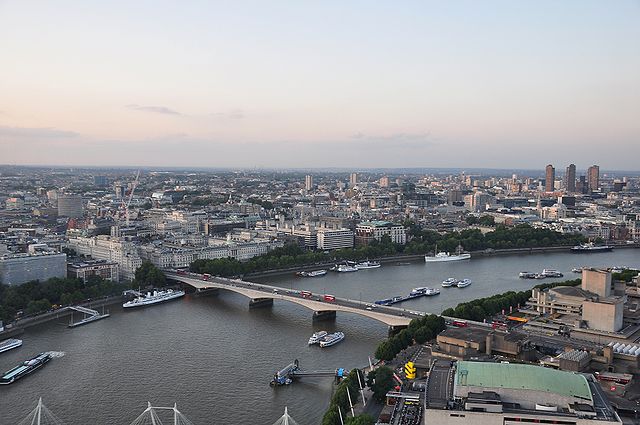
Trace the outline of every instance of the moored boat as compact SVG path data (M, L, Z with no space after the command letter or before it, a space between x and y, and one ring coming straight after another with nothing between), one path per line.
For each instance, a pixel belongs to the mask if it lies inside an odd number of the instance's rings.
M355 266L358 270L369 269L380 268L381 266L382 265L378 262L372 261L366 260L368 261L361 262L356 264Z
M472 281L470 279L466 278L457 282L456 286L459 288L463 288L468 286L471 285Z
M329 334L325 331L319 331L317 332L316 332L309 338L308 343L310 345L320 344L319 343Z
M522 278L527 279L531 279L535 278L536 273L525 271L519 273L519 277Z
M586 253L605 252L612 251L614 247L607 245L596 245L592 242L588 242L590 243L586 243L572 247L570 252L577 253Z
M471 258L471 253L464 253L461 246L459 246L455 254L451 254L448 252L437 252L437 244L435 250L435 255L431 256L425 255L425 262L442 262L453 261L466 260Z
M0 353L14 349L19 347L22 345L23 341L19 339L5 339L7 340L0 341Z
M324 339L319 343L320 347L329 347L336 344L340 342L345 338L345 334L342 332L335 332L324 337Z
M359 269L356 267L351 265L345 264L341 264L334 267L333 270L337 272L357 272Z
M432 296L439 295L440 293L440 289L427 287L424 294L426 296Z
M327 274L327 270L323 270L325 269L321 270L318 270L306 272L305 277L319 277L323 276Z
M179 298L185 295L185 291L181 290L176 291L171 289L164 291L153 291L153 293L149 292L145 295L142 294L134 299L123 304L123 307L126 308L141 307L151 305L168 301Z
M543 269L542 273L541 274L547 277L563 277L563 273L553 269Z
M458 280L454 278L449 278L445 280L441 283L442 287L449 287L454 286L457 284Z

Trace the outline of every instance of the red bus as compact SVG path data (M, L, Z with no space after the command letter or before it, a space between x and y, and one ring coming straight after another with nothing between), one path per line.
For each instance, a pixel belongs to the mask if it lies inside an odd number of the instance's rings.
M300 291L300 296L304 298L310 298L312 297L312 293L307 291Z
M202 277L203 275L202 280L208 281L211 276L210 274L206 274L206 273L202 275Z
M335 302L336 299L335 296L331 295L326 295L325 293L324 298L324 300L328 302Z
M467 327L468 325L469 324L465 321L457 320L453 320L451 323L452 326L459 327Z

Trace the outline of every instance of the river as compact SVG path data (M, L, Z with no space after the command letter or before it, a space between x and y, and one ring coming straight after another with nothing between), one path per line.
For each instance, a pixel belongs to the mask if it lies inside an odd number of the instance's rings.
M305 378L288 387L272 388L267 385L274 372L297 358L303 370L363 367L377 345L388 333L385 325L354 314L338 313L335 322L311 323L311 312L300 306L277 300L272 308L249 309L247 299L237 294L222 291L218 296L188 296L178 301L134 311L124 311L118 305L110 308L111 317L74 329L66 328L66 321L52 322L29 329L21 336L23 347L0 355L0 371L8 370L23 360L42 351L64 351L64 356L54 359L42 369L12 385L0 387L0 425L16 424L30 412L41 395L46 406L67 425L102 424L130 424L145 408L149 400L153 405L169 406L174 404L196 425L224 423L271 424L281 416L285 406L300 425L318 424L328 404L333 386L330 378ZM518 279L518 271L540 271L544 268L553 268L565 273L564 279L578 277L570 271L574 266L627 266L640 268L640 250L624 249L609 253L587 254L561 253L477 258L462 262L385 264L382 268L342 274L330 273L322 278L299 278L289 275L260 279L265 283L369 301L406 294L415 286L437 286L446 277L471 278L474 284L466 288L443 288L439 296L408 301L397 306L408 309L437 313L460 302L511 290L525 290L541 281ZM319 329L345 331L345 342L326 349L306 346L309 335Z

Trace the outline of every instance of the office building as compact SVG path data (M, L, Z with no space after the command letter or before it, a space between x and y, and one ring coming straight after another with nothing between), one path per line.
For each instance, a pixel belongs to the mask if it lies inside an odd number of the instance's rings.
M60 194L58 197L58 216L73 218L78 218L83 216L83 201L81 195L69 194Z
M575 164L570 164L566 169L564 179L564 187L566 191L572 193L576 191L576 168Z
M66 277L66 254L53 252L41 252L33 254L26 253L14 254L7 254L0 256L0 282L9 285L17 285L36 280L43 281L56 277L61 278Z
M353 187L357 185L358 181L358 177L357 173L351 173L350 175L350 179L349 181L350 187Z
M311 191L313 188L313 176L311 175L306 175L305 178L305 188L307 191Z
M67 267L67 277L81 279L85 284L91 276L97 276L105 280L116 282L119 282L119 265L115 262L103 260L85 260L85 261L70 263Z
M384 236L390 236L392 243L402 244L406 244L406 230L402 224L396 224L386 221L373 221L369 222L362 222L356 226L356 243L360 245L368 245L373 240L381 241Z
M101 175L97 175L93 177L94 183L95 186L102 187L106 187L108 184L108 180L107 176Z
M592 192L596 191L600 188L599 175L599 166L593 165L588 168L587 177L588 191Z
M556 370L539 366L523 364L459 361L451 366L449 362L436 363L437 367L432 370L428 384L423 424L442 424L513 425L525 423L535 423L575 425L599 425L622 424L621 420L609 404L596 380L592 375ZM452 377L451 384L448 377Z
M550 164L546 166L545 175L545 191L548 192L553 192L554 190L555 176L555 171L554 167Z
M317 249L322 250L331 250L343 248L352 248L354 245L354 233L348 229L319 228L317 231Z
M379 181L379 187L384 188L388 188L390 184L389 177L387 176L383 176Z

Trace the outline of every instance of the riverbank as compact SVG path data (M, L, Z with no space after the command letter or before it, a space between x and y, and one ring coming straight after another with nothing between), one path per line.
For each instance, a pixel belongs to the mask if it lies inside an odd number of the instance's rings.
M502 249L496 250L489 249L471 252L471 259L476 258L496 256L543 254L561 252L571 252L571 246L553 246L551 247L525 248ZM281 269L276 269L251 273L244 275L243 279L252 278L260 278L284 275L301 271L309 271L329 268L335 265L336 261L331 262L317 263L309 265L297 266ZM423 261L425 254L399 254L397 255L381 257L370 259L383 263L389 263ZM640 244L628 244L624 245L615 246L615 249L636 249L640 248ZM578 255L588 255L586 254L575 254Z
M11 324L5 326L5 330L0 333L0 340L22 334L28 328L70 316L75 312L67 308L61 308L56 310L55 310L35 316L17 320ZM122 295L116 295L76 305L83 307L96 309L122 303Z

